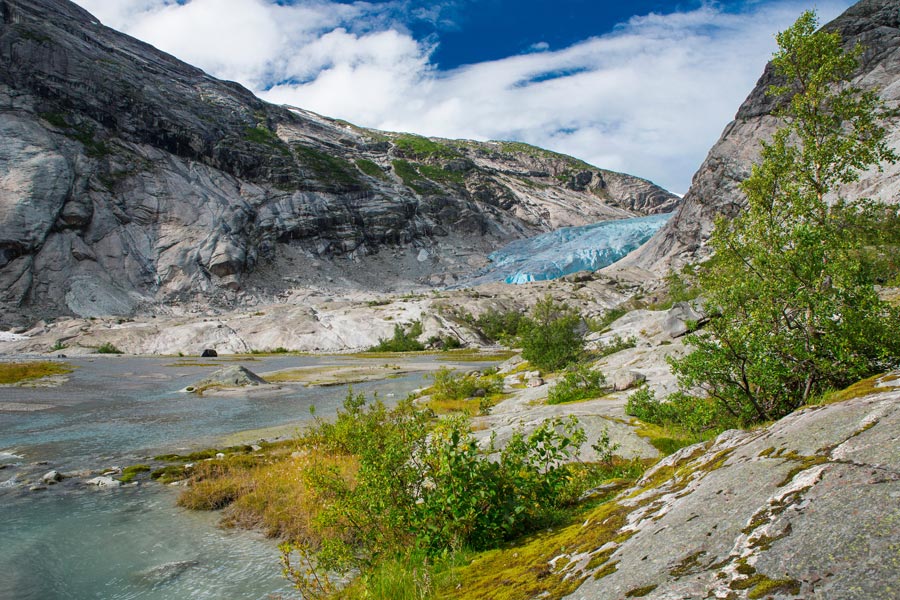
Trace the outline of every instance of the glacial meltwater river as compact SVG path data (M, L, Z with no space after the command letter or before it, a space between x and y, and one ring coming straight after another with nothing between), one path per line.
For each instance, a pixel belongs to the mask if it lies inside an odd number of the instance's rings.
M316 416L332 416L347 394L347 386L319 387L286 386L278 392L260 395L199 396L177 392L220 367L239 363L258 373L295 367L338 364L404 364L405 359L371 359L282 355L231 362L220 357L218 366L178 366L180 359L135 357L77 358L66 361L77 368L60 387L0 387L0 600L111 599L258 599L295 597L280 572L276 542L253 532L219 529L217 514L188 511L175 506L178 489L146 481L135 487L103 489L85 485L82 478L70 478L39 492L22 483L52 469L62 472L142 463L154 455L217 446L237 432L289 425L281 431L289 432L310 419L310 406L316 406ZM386 380L353 385L353 389L394 401L425 384L425 374L420 372ZM435 363L439 358L419 355L409 361ZM249 442L264 434L253 432L243 438Z

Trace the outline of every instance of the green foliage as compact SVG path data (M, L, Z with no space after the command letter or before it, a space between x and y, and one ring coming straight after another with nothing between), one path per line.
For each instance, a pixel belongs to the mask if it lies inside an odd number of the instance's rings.
M491 308L474 320L474 325L482 332L484 336L490 340L498 342L512 342L515 337L520 334L520 328L525 318L523 314L517 311L502 311Z
M265 127L245 127L243 134L245 139L253 143L268 145L274 147L284 147L283 141L272 131Z
M357 159L355 162L357 167L365 174L381 180L386 180L387 178L385 173L379 165L372 161L367 159Z
M123 354L123 352L110 342L106 342L97 347L95 352L99 354Z
M463 172L457 171L452 171L442 167L425 164L417 164L416 168L421 175L433 181L448 184L452 183L459 184L464 183L465 177Z
M69 346L65 343L60 339L59 338L50 349L50 351L60 351L67 348Z
M859 49L845 53L837 33L816 32L816 15L808 11L790 28L778 36L779 47L772 64L785 83L769 90L783 100L777 114L784 124L769 142L762 143L761 159L742 186L749 208L733 221L718 220L710 241L717 259L700 275L712 320L703 332L687 338L694 352L671 363L684 390L701 390L717 401L733 417L745 422L778 418L832 387L836 389L895 364L900 356L900 311L879 300L873 286L877 266L869 261L866 249L885 209L864 201L851 206L842 200L827 202L825 196L845 183L857 181L860 171L898 158L886 143L886 132L880 123L883 107L875 92L864 92L846 83L856 68Z
M626 404L625 413L646 422L666 427L675 427L692 434L723 431L728 425L737 425L734 418L730 417L716 401L706 398L697 398L682 394L672 394L664 401L657 400L653 391L644 386L630 395Z
M315 524L323 536L314 560L303 560L306 549L300 540L299 555L304 567L286 571L289 578L302 587L310 580L298 581L299 574L312 568L320 576L328 570L362 569L363 578L371 577L411 549L433 559L462 548L491 548L510 538L552 523L563 506L576 500L583 490L583 479L573 476L579 467L570 465L585 437L575 418L549 420L528 435L518 430L494 461L479 449L465 417L450 417L434 422L407 399L391 410L378 400L368 404L363 396L350 393L333 423L319 421L305 433L302 444L324 451L354 457L360 464L354 480L350 482L328 466L317 468L315 464L301 474L325 505ZM296 545L283 548L288 561Z
M458 400L500 393L503 389L503 378L498 375L490 375L464 374L458 373L446 367L442 367L432 375L434 383L430 390L431 397L438 400Z
M426 348L417 338L422 335L423 330L421 321L415 321L409 325L408 329L399 324L395 325L392 338L380 338L379 343L368 350L370 352L407 352L421 351Z
M550 391L546 402L552 405L583 400L598 397L605 393L606 378L601 371L592 369L584 365L578 365L572 368L567 369L562 378Z
M47 111L49 112L39 112L39 116L52 125L63 130L68 127L66 116L64 113Z
M589 329L594 332L602 332L607 330L611 324L629 312L629 308L625 307L617 307L607 310L600 318L593 318L588 320L587 323Z
M362 185L359 178L357 169L348 161L342 158L321 152L312 148L301 145L294 145L293 148L298 159L311 170L315 179L333 186L339 189L358 189Z
M459 152L454 148L448 145L442 144L421 136L411 135L403 135L397 137L394 141L395 146L404 156L421 160L433 158L455 158L459 156Z
M523 319L519 324L523 358L542 370L555 371L563 368L577 361L583 352L584 344L582 329L582 320L579 314L565 303L558 303L548 295L533 307L531 318Z
M412 189L419 194L425 194L432 190L431 184L419 173L414 165L404 160L397 160L392 161L393 170L397 175L403 181L404 185Z

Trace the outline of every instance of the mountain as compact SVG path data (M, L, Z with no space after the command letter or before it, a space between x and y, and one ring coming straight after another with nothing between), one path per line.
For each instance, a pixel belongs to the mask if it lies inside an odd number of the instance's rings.
M754 88L692 179L692 184L681 205L667 224L645 245L608 270L620 273L649 271L662 276L671 268L678 268L705 256L703 245L710 235L716 215L734 216L742 210L744 200L738 186L750 173L750 167L759 156L759 142L771 137L779 124L772 114L775 107L775 99L766 95L767 88L777 81L770 63ZM858 72L853 79L854 84L865 89L877 89L884 100L894 109L900 108L900 7L895 0L862 0L826 26L827 30L840 32L847 48L859 43L865 48ZM900 201L900 164L883 166L883 172L874 169L864 174L859 182L844 187L840 192L847 199L874 198L893 203ZM900 148L900 121L895 117L887 124L890 130L889 141L894 148Z
M148 45L106 27L81 8L65 0L0 0L0 323L60 315L128 314L165 305L236 305L253 298L276 300L297 286L394 290L422 284L444 284L485 264L487 254L505 242L566 226L672 211L679 198L647 181L591 166L576 159L520 143L454 141L370 130L294 108L267 104L236 83L220 81Z

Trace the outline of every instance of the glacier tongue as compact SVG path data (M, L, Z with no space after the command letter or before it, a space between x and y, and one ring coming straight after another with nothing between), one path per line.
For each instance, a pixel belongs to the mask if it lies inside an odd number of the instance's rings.
M488 256L493 264L468 284L498 281L515 284L541 280L553 279L578 271L599 269L615 262L644 243L667 222L672 214L662 214L645 217L601 222L585 226L564 228L534 237L515 241Z

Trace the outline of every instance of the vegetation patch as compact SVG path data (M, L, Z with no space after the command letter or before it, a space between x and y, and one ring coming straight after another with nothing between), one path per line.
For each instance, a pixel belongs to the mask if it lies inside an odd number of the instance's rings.
M413 135L402 135L397 137L393 141L395 146L404 156L421 160L439 158L451 159L460 157L459 151L449 145L436 142L425 137Z
M579 365L566 370L562 377L550 391L547 400L548 404L558 404L581 401L598 397L608 393L605 376L601 371L590 368L584 365Z
M142 464L127 466L122 472L119 478L124 484L132 481L140 474L151 471L150 465Z
M488 414L492 406L505 397L502 393L503 387L503 377L489 372L484 374L478 373L461 374L445 367L443 367L433 374L433 385L422 393L431 396L425 405L437 414L445 414L455 412L463 412L470 415L479 414Z
M404 160L397 159L392 162L393 169L397 176L402 180L404 185L412 189L417 193L423 195L433 191L432 185L427 179L422 176L413 164Z
M96 348L95 353L100 354L123 354L123 352L110 342L105 342Z
M72 366L66 363L47 361L31 361L29 362L0 362L0 384L14 384L26 381L35 380L50 376L63 375L70 373L75 369Z
M406 327L397 324L394 328L393 338L380 338L378 343L367 351L373 353L396 352L412 352L425 350L425 345L418 341L418 337L422 335L423 329L421 321L416 320Z
M321 152L313 148L301 145L294 145L293 150L300 161L313 172L314 179L339 189L359 189L362 185L358 176L358 171L352 163L342 158Z
M381 180L387 180L388 178L383 169L376 163L367 159L356 159L355 164L360 171L369 176Z

